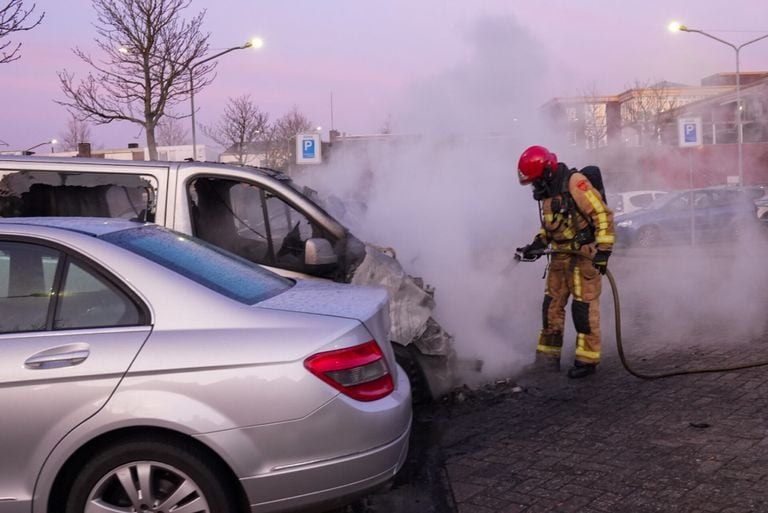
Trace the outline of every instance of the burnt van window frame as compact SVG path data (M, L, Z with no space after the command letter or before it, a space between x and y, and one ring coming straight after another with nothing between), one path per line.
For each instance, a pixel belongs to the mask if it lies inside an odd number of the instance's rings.
M151 175L146 174L40 170L26 170L0 169L0 217L48 217L53 216L76 217L109 217L154 222L156 217L158 180Z
M268 199L275 198L294 211L310 224L313 233L310 237L322 237L329 241L333 247L337 246L338 238L327 230L304 210L284 196L266 185L247 180L212 174L197 174L187 179L184 187L190 212L191 229L193 235L257 263L288 270L310 274L317 274L303 263L303 251L301 261L293 264L278 258L281 248L275 247L273 224L269 215L273 214L268 208ZM214 180L231 183L230 192L232 187L243 185L256 188L259 195L261 217L264 221L263 233L253 232L265 239L266 249L263 258L255 257L242 249L229 247L225 244L218 244L200 230L199 198L195 199L197 192L193 192L194 185L200 180ZM232 219L233 223L239 222L252 231L252 227L248 223L234 212L230 198L230 205L220 198L222 206ZM302 239L302 245L307 241Z

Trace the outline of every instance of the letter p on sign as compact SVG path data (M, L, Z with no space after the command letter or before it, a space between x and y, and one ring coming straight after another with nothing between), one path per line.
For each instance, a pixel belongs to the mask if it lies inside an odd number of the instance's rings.
M314 140L310 139L303 140L303 148L302 153L303 158L314 158L315 149L315 144Z
M685 123L685 142L695 142L697 138L697 132L695 123Z

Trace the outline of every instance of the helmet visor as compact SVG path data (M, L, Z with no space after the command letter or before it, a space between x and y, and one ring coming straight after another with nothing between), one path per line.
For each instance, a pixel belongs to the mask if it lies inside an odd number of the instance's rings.
M528 185L532 183L533 179L532 177L526 176L519 168L518 170L518 175L519 181L521 185Z

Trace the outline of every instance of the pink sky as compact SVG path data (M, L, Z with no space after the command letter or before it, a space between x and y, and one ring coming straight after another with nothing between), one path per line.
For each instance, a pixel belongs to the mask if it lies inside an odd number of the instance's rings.
M636 80L666 80L691 84L712 73L735 70L735 53L730 48L697 34L670 34L665 27L673 18L737 44L768 33L765 3L754 0L720 2L647 0L643 1L573 0L409 0L335 0L327 3L314 0L229 0L223 3L193 0L189 13L207 9L205 28L210 32L213 51L237 45L259 34L265 41L264 49L237 51L220 59L216 82L196 97L198 123L215 123L228 98L248 94L274 119L296 106L326 132L331 123L330 95L334 95L334 127L348 133L378 132L388 117L405 109L418 109L418 102L404 100L415 89L441 91L440 81L461 75L461 68L471 69L479 81L483 70L493 66L493 60L478 68L477 25L481 20L508 18L525 34L525 43L510 47L521 55L493 54L501 66L513 62L520 77L510 81L526 82L527 103L537 105L556 95L577 95L593 89L606 94L617 93ZM14 39L23 43L21 60L0 66L2 86L0 138L11 148L25 148L63 133L68 113L53 100L62 98L56 72L65 68L83 77L85 69L70 51L75 46L92 49L94 13L88 0L39 0L37 9L47 11L43 25ZM122 123L91 128L95 146L118 147L134 141L144 145L144 138L137 125ZM741 71L768 70L768 39L741 51ZM540 61L544 61L549 73L532 76ZM482 82L471 87L473 94L482 94ZM178 110L187 113L188 102Z

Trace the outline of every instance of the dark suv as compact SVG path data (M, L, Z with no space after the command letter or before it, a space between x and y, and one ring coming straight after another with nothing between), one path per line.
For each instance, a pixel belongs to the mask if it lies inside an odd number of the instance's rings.
M659 198L646 208L638 211L616 217L616 245L647 247L653 246L661 242L686 244L702 242L713 242L732 239L741 232L757 224L756 206L750 194L745 190L733 187L713 187L672 192Z

